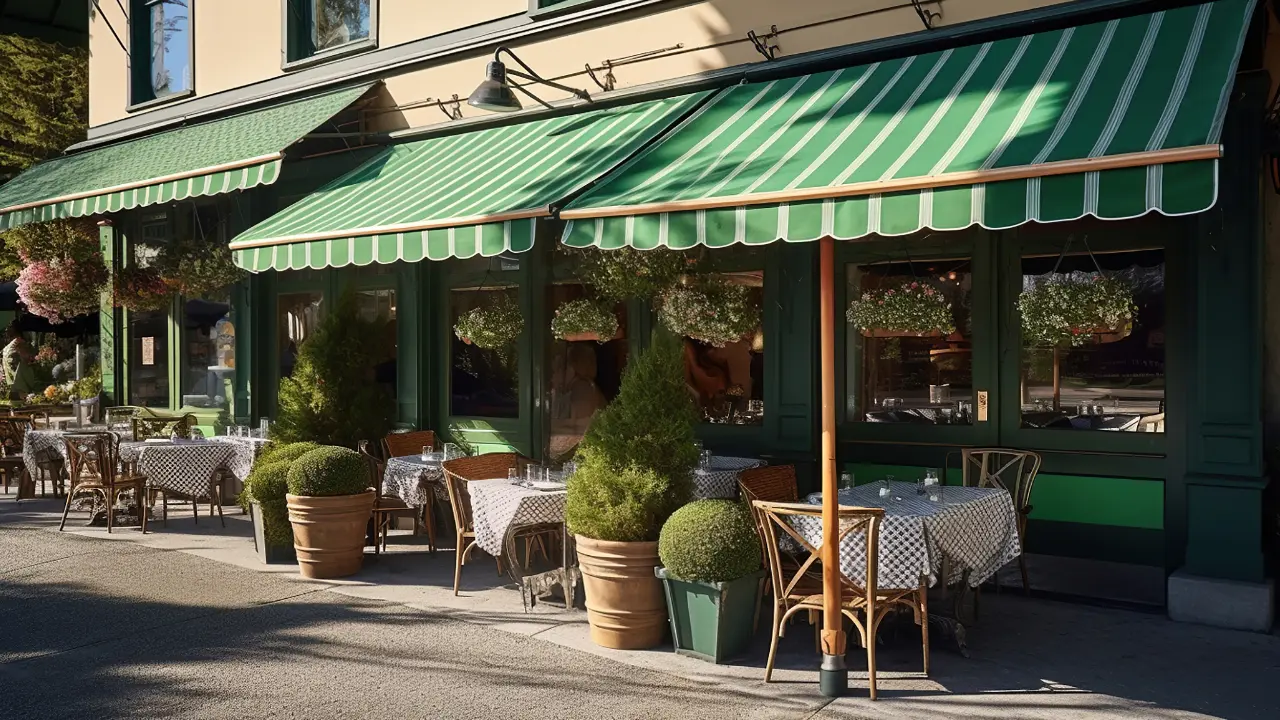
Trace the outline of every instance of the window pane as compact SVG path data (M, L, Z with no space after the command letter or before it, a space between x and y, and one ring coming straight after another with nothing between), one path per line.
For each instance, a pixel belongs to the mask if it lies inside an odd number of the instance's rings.
M129 360L129 404L160 409L169 408L169 354L167 348L169 315L164 311L146 312L130 312L129 319L130 355Z
M626 314L620 304L613 309L619 321L619 333L604 343L597 342L594 338L567 341L553 338L549 367L550 377L550 457L559 459L567 455L582 439L596 412L616 397L627 358ZM584 286L577 284L552 285L549 291L549 306L553 311L567 302L584 298L586 294Z
M190 48L188 0L154 0L150 7L151 37L151 82L153 94L157 98L192 89L192 80Z
M313 0L312 44L315 50L320 51L370 37L370 0Z
M856 264L847 267L848 296L851 300L848 312L847 418L852 422L949 425L973 423L971 299L972 278L969 259Z
M1023 331L1021 401L1023 428L1140 432L1164 432L1164 376L1165 266L1163 249L1142 251L1023 258L1023 294L1018 305ZM1100 322L1097 306L1121 308L1118 321Z
M301 344L314 333L320 322L322 310L322 295L317 292L281 294L278 299L277 326L278 350L280 378L291 376Z
M374 326L375 331L368 339L378 360L374 367L375 381L384 386L392 398L396 397L397 383L397 327L396 292L392 289L379 289L377 290L360 290L355 293L359 317Z
M756 331L740 340L718 347L684 337L686 381L694 392L705 422L721 424L761 425L764 419L764 331L762 323ZM749 271L719 274L729 283L748 286L753 307L763 307L764 271Z
M503 418L515 418L519 416L518 397L519 386L518 367L518 344L502 351L481 348L463 341L453 332L453 328L462 314L474 308L483 306L509 291L501 289L468 290L454 290L450 295L450 317L447 330L451 345L450 414L456 416Z
M204 298L186 300L183 308L186 345L182 348L184 373L182 404L186 406L221 409L231 413L234 396L235 370L235 329L232 323L229 291Z

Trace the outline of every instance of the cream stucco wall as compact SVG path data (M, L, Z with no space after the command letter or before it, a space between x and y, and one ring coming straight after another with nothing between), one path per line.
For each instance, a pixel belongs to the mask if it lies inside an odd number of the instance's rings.
M683 44L683 49L614 70L619 89L679 77L762 59L745 38L748 31L766 32L775 23L782 32L777 41L783 56L918 31L922 28L913 8L899 0L796 0L785 4L774 0L709 0L605 26L517 44L520 55L546 77L566 77L565 82L596 91L582 68L602 62ZM196 0L194 29L196 41L195 88L201 97L279 76L281 71L281 14L278 0ZM379 47L385 48L526 11L528 0L380 0ZM94 127L129 116L127 59L96 12L90 26L91 71L90 122ZM481 78L487 57L474 54L454 60L444 59L428 67L387 77L387 89L396 103L405 104L457 94L465 98ZM1053 4L1066 0L943 0L941 26ZM393 128L436 123L444 116L431 107L384 115L374 127ZM114 3L99 3L121 36L127 36L127 20ZM481 112L464 106L467 116ZM546 100L562 97L548 91Z

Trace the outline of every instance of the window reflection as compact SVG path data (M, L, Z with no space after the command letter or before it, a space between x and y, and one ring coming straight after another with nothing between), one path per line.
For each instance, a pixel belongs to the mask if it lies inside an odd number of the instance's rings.
M847 368L847 416L850 421L940 425L967 425L973 422L971 307L972 277L968 259L848 265L846 272L850 302L848 333L849 358L856 358Z
M129 370L129 404L138 406L163 409L169 407L169 360L168 343L169 315L167 311L129 312L129 337L130 347Z
M1138 432L1164 432L1165 392L1164 363L1165 294L1163 249L1140 251L1023 258L1023 300L1031 292L1057 283L1052 305L1020 303L1019 312L1023 327L1021 394L1022 426L1028 428ZM1112 323L1085 322L1090 315L1080 310L1100 301L1114 305L1128 300L1132 310L1128 318ZM1100 283L1110 288L1104 292L1097 289Z
M312 45L317 52L347 44L351 42L368 38L370 33L370 0L311 0L312 22Z
M386 388L391 397L396 397L397 381L397 322L396 293L394 289L356 290L357 312L362 321L369 323L373 331L367 339L373 345L372 350L377 360L374 369L375 381Z
M182 362L183 372L182 404L186 406L230 410L234 394L235 364L235 328L232 322L229 292L225 292L208 298L187 300L183 306L184 327L186 331Z
M511 290L505 289L461 289L450 292L450 314L447 330L451 346L450 415L495 418L515 418L519 416L518 396L519 386L518 363L518 343L505 350L484 349L460 339L452 331L460 316L473 308L485 306Z
M190 30L187 3L182 0L147 0L150 25L151 59L151 86L153 97L158 98L192 89Z
M550 365L550 458L565 458L580 442L596 412L616 397L627 358L627 341L626 314L620 306L615 308L620 328L619 333L602 344L594 337L569 340L552 339ZM556 284L549 289L549 307L555 309L568 302L586 297L585 286L578 284Z
M685 337L683 341L686 381L695 396L705 422L721 424L760 425L764 420L764 331L762 322L755 332L737 341L718 347ZM748 287L752 304L756 309L763 306L764 271L759 271L721 273L719 277L731 283Z
M320 292L282 293L278 298L277 323L277 341L279 364L279 377L283 378L291 375L297 360L299 347L318 329L322 311L322 296Z

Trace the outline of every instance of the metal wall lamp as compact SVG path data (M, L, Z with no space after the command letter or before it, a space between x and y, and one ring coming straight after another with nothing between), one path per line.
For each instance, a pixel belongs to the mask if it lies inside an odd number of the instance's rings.
M522 105L513 90L520 91L547 108L552 108L550 104L535 95L523 85L514 85L507 81L509 76L525 80L531 83L543 84L569 93L587 102L591 102L591 97L586 91L574 88L543 78L517 56L507 46L501 46L495 51L494 58L486 67L486 78L469 97L467 103L474 107L495 112L512 112L522 109ZM525 71L509 70L500 58L504 52Z

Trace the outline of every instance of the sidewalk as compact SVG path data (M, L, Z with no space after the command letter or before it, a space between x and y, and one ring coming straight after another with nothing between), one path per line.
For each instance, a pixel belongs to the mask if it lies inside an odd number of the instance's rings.
M381 601L519 635L700 684L711 690L749 697L779 717L855 718L976 717L1065 718L1280 718L1280 638L1172 623L1162 616L1023 598L1011 593L984 596L981 622L968 633L969 659L961 657L944 637L933 643L930 678L921 677L918 635L884 633L879 653L881 701L866 700L864 664L857 648L850 652L852 695L829 703L817 693L813 632L803 622L795 624L782 642L773 684L762 683L768 637L766 616L751 656L739 664L719 666L673 654L669 648L630 652L606 650L591 644L584 613L542 605L526 616L518 593L482 554L463 568L461 596L452 595L453 554L449 548L430 556L422 539L401 532L392 536L386 555L367 555L364 571L347 581L304 581L293 566L262 566L254 556L249 519L230 507L225 528L202 512L198 525L193 524L188 507L171 508L168 529L155 520L147 536L125 527L108 536L103 527L84 528L84 514L71 515L67 534L190 554L272 576L270 583L297 583L300 592L318 588L351 601ZM62 504L51 499L13 503L10 496L0 498L0 527L30 527L55 531Z

